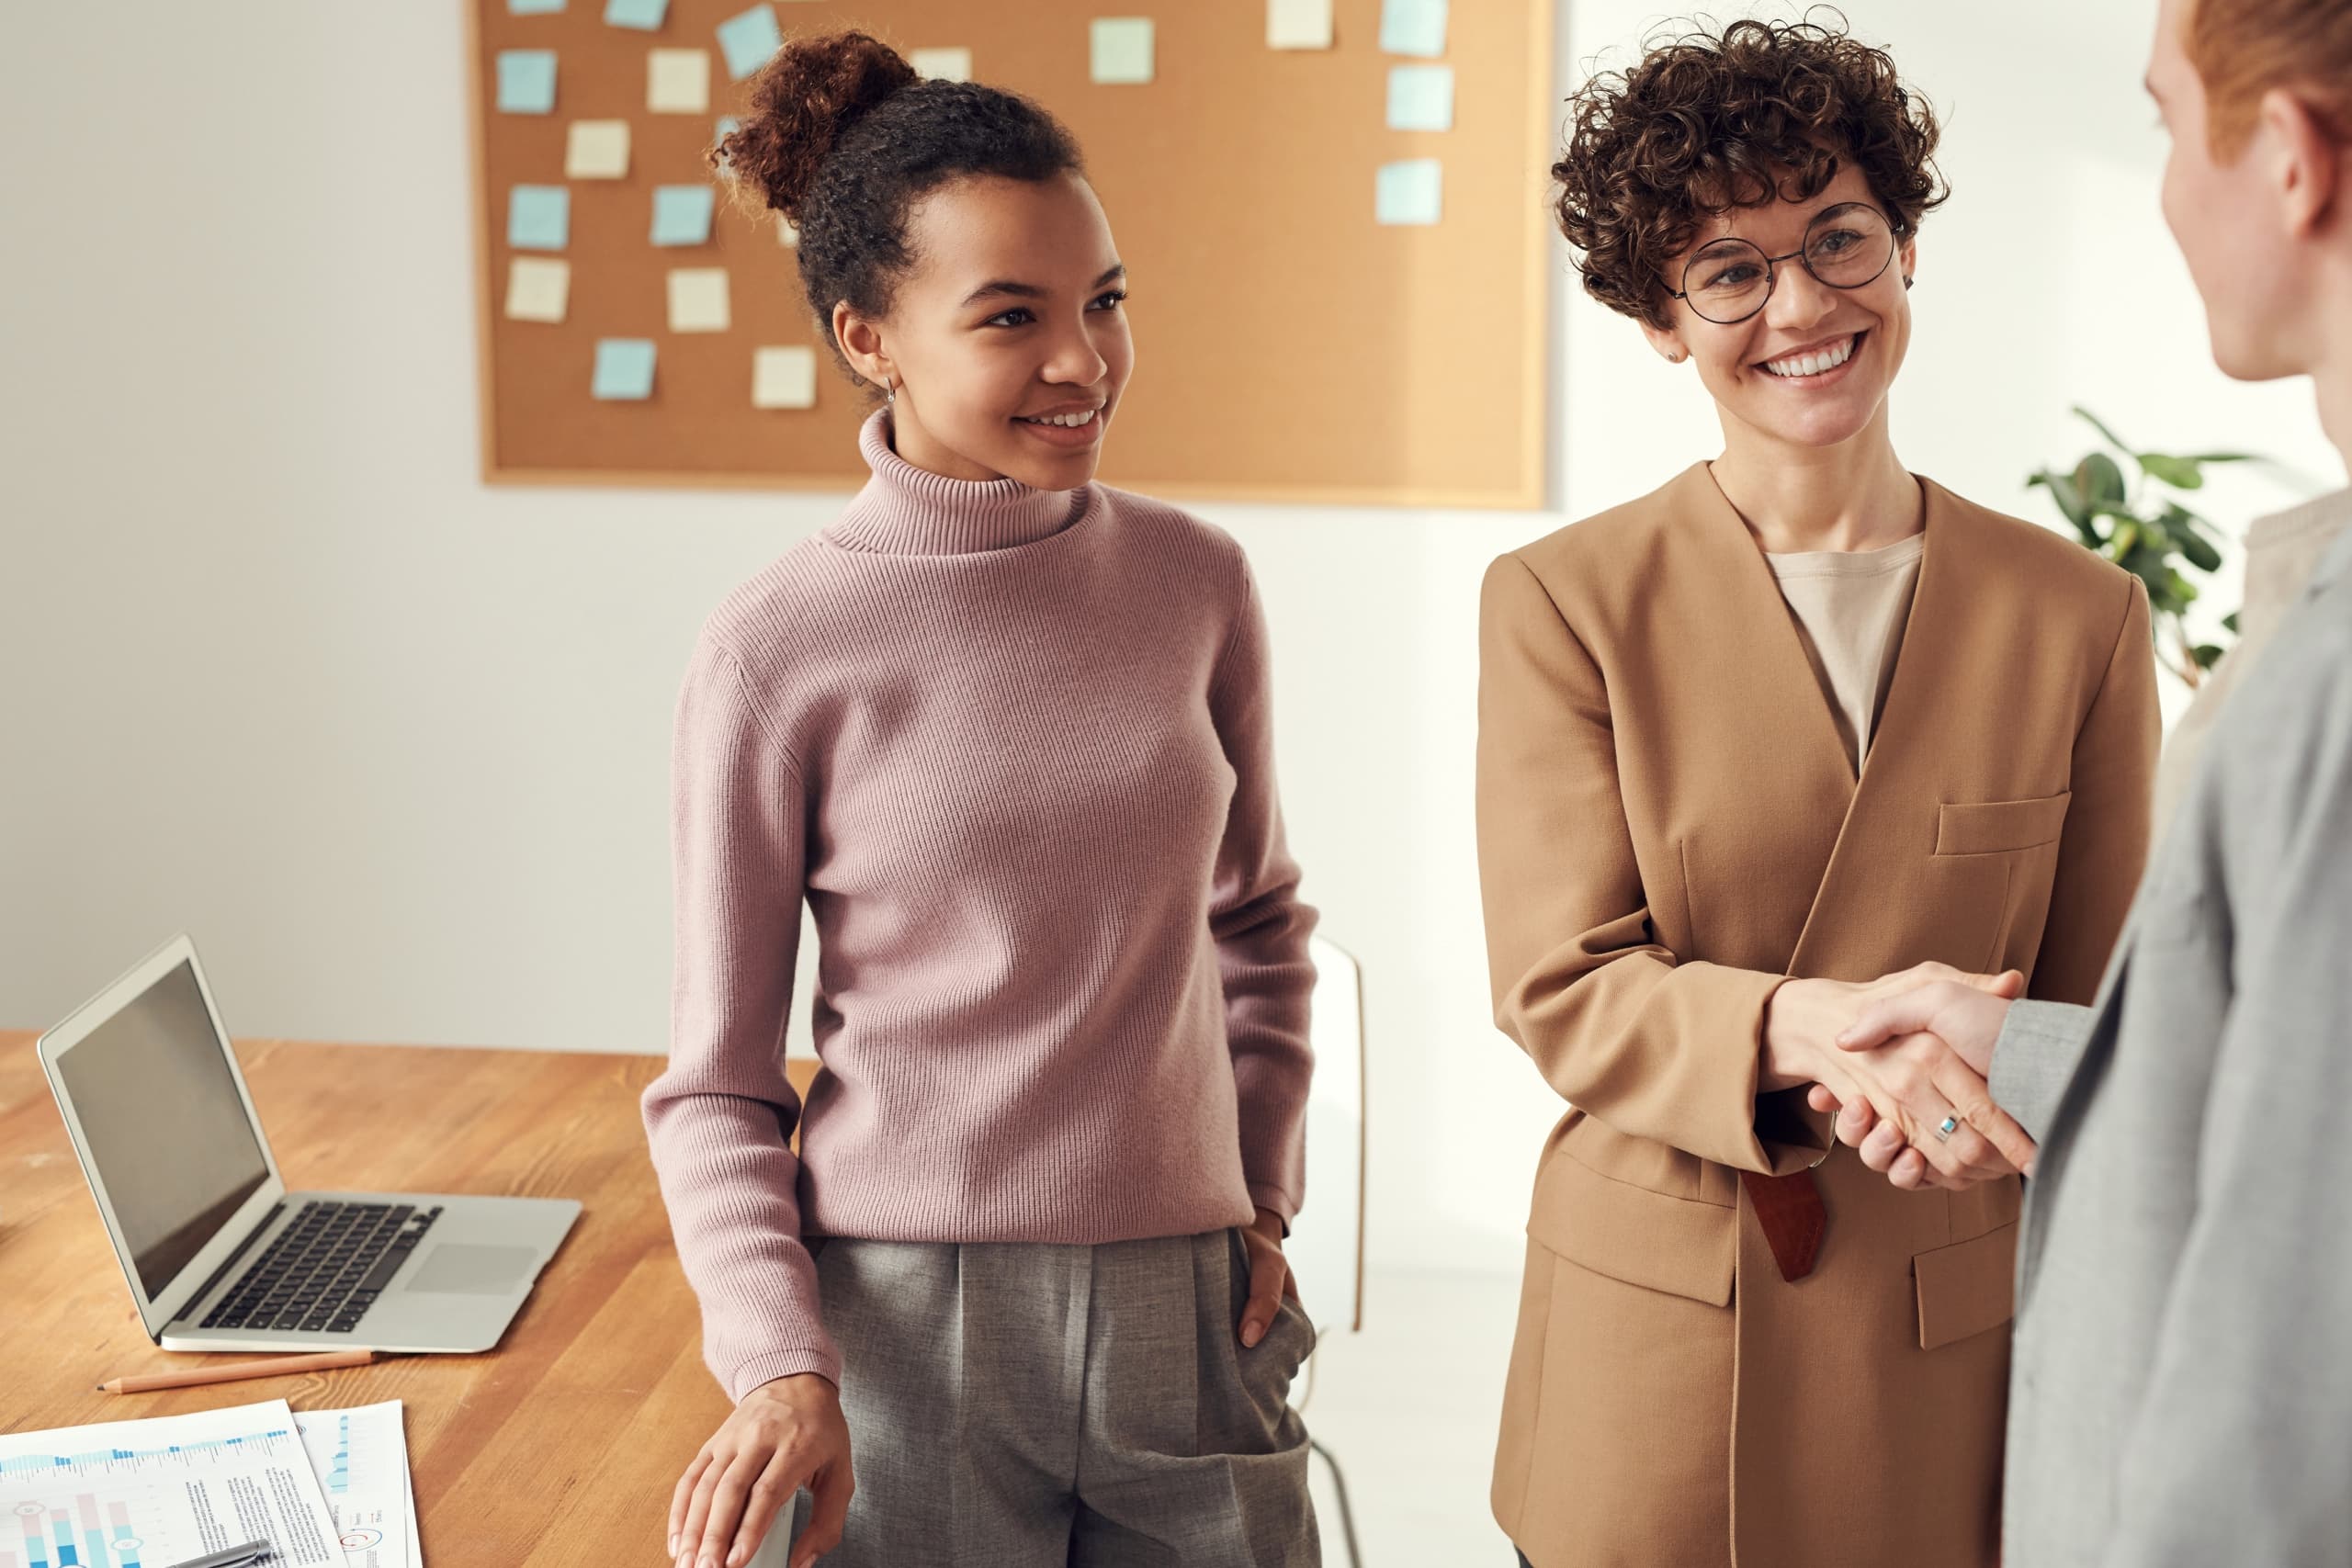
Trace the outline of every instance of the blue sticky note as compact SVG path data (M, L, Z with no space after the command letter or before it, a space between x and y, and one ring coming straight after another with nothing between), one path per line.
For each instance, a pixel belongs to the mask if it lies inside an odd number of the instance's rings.
M565 249L568 243L569 191L565 186L517 185L510 192L508 243L517 249L557 251Z
M1442 176L1439 159L1419 159L1384 164L1378 170L1376 186L1376 219L1383 225L1431 225L1441 220Z
M704 244L709 241L714 206L714 191L709 186L664 186L654 188L651 243L658 246L689 246Z
M732 80L741 81L755 73L783 44L783 36L771 4L762 3L719 24L716 31Z
M657 30L663 25L668 6L668 0L607 0L605 19L607 25L649 31Z
M1385 52L1432 58L1444 55L1449 10L1448 0L1384 0L1379 46Z
M554 51L536 50L528 51L501 51L497 56L498 107L501 112L543 114L551 112L555 106L557 58Z
M638 339L600 339L597 343L592 393L595 399L609 400L643 400L652 393L657 345L652 341Z
M507 0L507 11L513 15L531 15L561 13L565 8L567 0Z
M1411 65L1393 67L1389 73L1386 118L1387 128L1403 130L1444 131L1453 128L1454 96L1454 72L1450 65Z

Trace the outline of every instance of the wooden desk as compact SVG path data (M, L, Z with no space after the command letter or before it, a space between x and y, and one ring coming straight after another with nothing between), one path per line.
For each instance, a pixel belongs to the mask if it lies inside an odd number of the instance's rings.
M401 1399L426 1561L434 1568L662 1562L670 1494L687 1460L726 1415L729 1404L700 1362L699 1314L676 1258L638 1116L638 1095L663 1064L651 1056L240 1042L238 1055L288 1185L578 1198L584 1210L497 1350L483 1357L408 1356L364 1368L119 1397L96 1393L100 1379L228 1359L162 1353L145 1337L34 1051L32 1033L0 1031L0 1264L11 1280L0 1348L0 1430L15 1431L226 1406L278 1397L305 1411Z

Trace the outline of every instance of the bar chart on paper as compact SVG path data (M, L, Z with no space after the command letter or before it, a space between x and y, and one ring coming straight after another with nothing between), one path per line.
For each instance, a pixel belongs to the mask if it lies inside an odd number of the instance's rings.
M0 1437L0 1568L158 1568L251 1540L267 1539L287 1568L333 1562L333 1519L288 1406L278 1402L231 1410Z
M96 1495L87 1492L72 1495L66 1504L50 1505L34 1499L14 1505L14 1523L20 1527L23 1568L141 1568L144 1541L132 1523L127 1503L111 1498L102 1506ZM0 1568L18 1568L17 1543L0 1544Z

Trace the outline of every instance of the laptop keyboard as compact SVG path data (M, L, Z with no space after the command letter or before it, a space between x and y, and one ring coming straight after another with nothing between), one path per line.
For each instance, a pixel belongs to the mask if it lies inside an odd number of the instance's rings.
M202 1327L350 1333L443 1210L438 1206L421 1210L413 1205L308 1201L204 1319Z

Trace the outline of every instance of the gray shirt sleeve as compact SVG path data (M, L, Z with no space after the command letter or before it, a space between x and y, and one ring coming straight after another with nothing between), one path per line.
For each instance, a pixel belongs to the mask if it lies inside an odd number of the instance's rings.
M2061 1002L2020 1000L2011 1004L1994 1052L1987 1085L1994 1100L2039 1144L2045 1140L2060 1100L2081 1059L2097 1015L2094 1008Z

